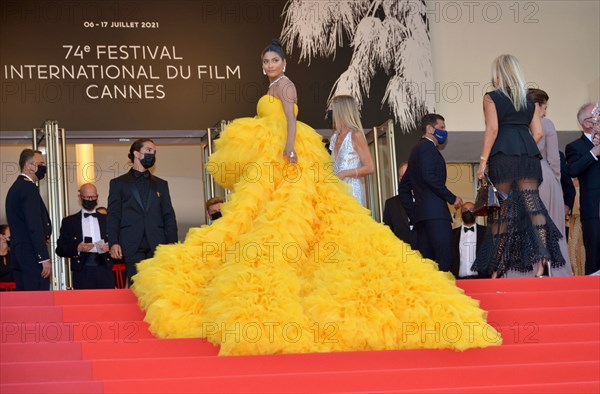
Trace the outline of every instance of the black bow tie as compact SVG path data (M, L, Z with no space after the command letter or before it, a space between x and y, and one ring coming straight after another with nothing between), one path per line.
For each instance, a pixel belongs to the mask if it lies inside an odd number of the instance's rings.
M90 216L95 217L99 216L98 215L96 212L90 213L85 213L84 211L84 218L86 218Z
M133 173L136 178L144 177L145 178L149 178L150 174L150 172L148 171L141 172L136 170L133 170Z
M474 232L475 230L475 226L471 226L473 227L463 227L463 229L464 233L465 233L469 231L470 231Z

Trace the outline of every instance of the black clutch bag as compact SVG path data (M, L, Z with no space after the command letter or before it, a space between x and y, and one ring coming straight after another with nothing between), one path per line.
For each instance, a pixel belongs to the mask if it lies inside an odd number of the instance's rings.
M486 173L483 180L479 180L474 212L474 216L487 216L491 214L495 211L500 208L500 203L497 190L489 178Z

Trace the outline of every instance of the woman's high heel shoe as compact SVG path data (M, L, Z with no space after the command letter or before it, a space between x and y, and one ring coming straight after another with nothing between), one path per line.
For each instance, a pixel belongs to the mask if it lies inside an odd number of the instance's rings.
M542 268L540 273L539 271L535 276L536 278L540 278L551 277L550 264L549 262L541 262L543 263L539 263L539 266ZM545 275L545 268L547 268L548 275Z

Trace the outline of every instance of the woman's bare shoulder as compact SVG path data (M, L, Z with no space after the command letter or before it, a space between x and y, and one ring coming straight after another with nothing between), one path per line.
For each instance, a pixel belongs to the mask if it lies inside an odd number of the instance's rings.
M297 103L297 93L295 85L289 78L284 78L275 86L273 88L273 94L277 97L283 102Z

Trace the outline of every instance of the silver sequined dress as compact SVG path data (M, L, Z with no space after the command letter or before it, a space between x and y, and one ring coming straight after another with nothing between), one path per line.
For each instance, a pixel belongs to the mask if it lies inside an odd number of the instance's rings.
M359 155L355 150L352 143L351 132L348 132L341 144L337 157L335 155L334 149L338 135L337 132L333 134L330 141L330 148L334 166L334 173L338 175L341 171L350 170L354 171L362 166ZM360 178L350 177L346 177L345 180L351 187L352 195L359 201L362 206L366 207L366 193L364 176Z

